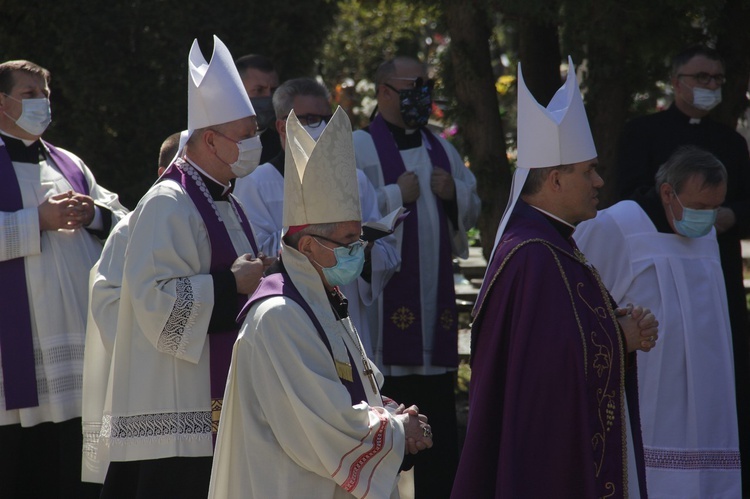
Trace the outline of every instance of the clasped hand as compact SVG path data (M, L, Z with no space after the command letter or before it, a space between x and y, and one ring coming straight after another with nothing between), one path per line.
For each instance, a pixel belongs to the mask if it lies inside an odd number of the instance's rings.
M88 226L93 221L95 214L94 201L90 196L69 191L67 192L58 194L51 196L39 205L38 210L40 229L41 231L50 230L67 229L72 230Z
M254 292L263 276L264 272L277 258L265 256L260 252L257 258L248 253L246 253L237 258L230 269L234 275L238 294L250 295Z
M650 351L655 345L658 338L658 322L650 309L630 304L624 308L618 308L615 312L617 318L623 330L625 336L628 352L639 350L646 352Z
M407 408L402 403L395 411L396 418L402 422L404 428L406 441L405 453L416 454L420 451L431 448L433 444L431 428L426 415L420 414L417 406L413 405Z

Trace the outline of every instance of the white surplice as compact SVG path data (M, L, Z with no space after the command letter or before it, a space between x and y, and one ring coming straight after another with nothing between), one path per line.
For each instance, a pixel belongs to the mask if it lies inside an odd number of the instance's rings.
M39 406L5 411L4 390L0 389L0 425L19 424L26 427L45 422L60 422L81 416L83 361L87 311L89 271L99 257L103 242L83 228L74 230L40 231L38 206L51 196L74 189L55 166L46 159L36 163L12 162L22 195L23 208L14 212L0 212L0 261L24 257L27 291L30 305L32 334L35 353ZM89 187L90 195L96 204L111 211L113 224L128 211L118 202L117 195L98 185L92 173L79 157L65 150L58 148L61 153L69 157L82 171ZM7 309L0 311L0 320L12 311Z
M101 440L109 447L110 461L125 461L180 457L212 456L209 342L207 332L214 305L213 280L210 274L211 248L205 225L195 205L179 184L171 180L165 180L151 187L135 209L128 225L129 234L122 282L121 297L107 398L104 411ZM253 252L241 226L239 218L228 201L213 201L223 220L237 255Z
M715 231L701 238L689 238L669 233L659 233L645 212L634 201L624 201L598 213L596 218L579 224L574 236L585 256L598 270L606 287L620 306L632 303L649 307L659 322L659 339L655 348L648 353L638 352L639 398L649 497L695 497L728 498L741 497L740 464L734 382L732 344L725 291Z
M100 257L90 272L89 291L89 304L84 357L82 418L83 430L82 480L88 482L103 483L109 464L108 449L106 445L99 445L103 413L110 372L119 307L124 262L128 236L129 213L114 226L105 244Z
M432 375L446 373L447 368L431 364L434 327L437 314L437 300L439 241L440 227L435 195L431 191L430 185L433 166L424 143L421 147L400 151L406 170L417 174L419 182L420 194L417 202L419 233L419 249L421 308L423 342L423 366L407 366L383 365L382 329L378 320L378 329L371 332L375 346L375 357L379 367L387 375L407 375L411 374ZM468 258L468 240L466 231L475 225L480 209L480 201L476 191L476 180L454 147L441 137L437 136L449 159L455 188L458 211L458 228L448 221L453 254L461 258ZM397 184L384 185L382 170L371 134L360 130L353 133L357 168L363 171L376 190L380 212L388 214L402 205L401 193ZM397 251L400 256L401 249L403 224L396 231ZM382 317L382 294L376 310L378 317Z
M361 377L367 400L353 406L349 393L338 377L333 358L306 312L294 301L281 297L272 297L255 303L250 309L234 348L214 459L209 498L310 498L359 497L386 498L396 494L397 474L404 455L405 439L403 424L392 415L393 406L386 409L365 376L357 340L350 321L336 319L319 276L305 256L283 244L282 259L289 276L325 331L335 358L348 363L348 350ZM378 384L382 385L382 376L373 365Z
M258 239L259 250L269 255L277 255L281 246L281 237L283 210L284 178L272 163L261 164L251 175L236 180L234 193L243 205L248 216L252 220L254 229ZM370 254L372 272L370 283L360 277L355 282L339 287L349 301L349 311L351 319L357 329L369 356L372 356L373 347L370 331L372 325L368 320L367 309L381 293L400 261L395 248L395 236L388 236L375 241ZM378 220L382 217L374 188L365 175L359 170L357 175L362 216L362 222Z

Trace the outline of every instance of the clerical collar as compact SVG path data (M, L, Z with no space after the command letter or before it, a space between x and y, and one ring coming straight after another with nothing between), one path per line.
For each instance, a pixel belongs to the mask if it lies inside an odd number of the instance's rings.
M23 139L19 137L17 137L9 133L4 131L0 131L0 135L4 135L4 136L18 140L23 142L27 147L36 142L39 142L40 139L28 140L30 139Z
M654 186L649 187L643 186L634 192L631 198L640 206L653 223L657 231L661 233L674 234L674 231L669 223L662 203L658 192Z
M40 140L29 141L15 137L1 130L0 136L5 144L8 153L12 161L17 162L37 164L45 158L42 145Z
M186 156L182 158L195 168L204 180L209 192L214 200L223 200L232 192L233 188L232 184L224 185L207 173L195 163Z
M703 122L703 118L694 118L689 116L683 112L678 108L674 102L673 102L667 110L673 117L679 121L692 125L699 125Z
M575 230L575 226L548 212L538 207L532 205L528 205L530 206L544 215L547 219L553 226L566 240L570 238Z
M405 129L391 123L384 119L383 120L391 133L396 143L399 150L406 150L422 147L422 133L415 133L422 129ZM369 133L369 127L363 129Z

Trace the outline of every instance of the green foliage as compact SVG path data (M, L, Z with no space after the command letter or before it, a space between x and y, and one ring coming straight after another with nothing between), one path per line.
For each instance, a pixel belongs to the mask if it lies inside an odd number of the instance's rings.
M370 82L380 63L397 55L409 55L430 63L435 62L434 54L437 46L439 7L428 2L356 0L339 0L338 5L339 13L325 41L321 55L316 61L318 71L326 85L333 89L336 102L342 105L359 126L364 126L374 106L374 87Z
M185 0L124 1L60 0L53 2L29 0L23 2L3 1L3 14L0 18L0 45L3 49L2 60L29 59L51 70L53 123L44 138L81 156L103 185L119 193L126 205L132 207L155 178L158 151L163 138L187 127L187 58L193 39L198 38L206 58L211 58L212 34L219 36L235 57L248 53L260 53L275 59L282 78L312 73L313 64L337 10L332 0L309 0L303 4L284 2L265 3L229 0L220 3Z

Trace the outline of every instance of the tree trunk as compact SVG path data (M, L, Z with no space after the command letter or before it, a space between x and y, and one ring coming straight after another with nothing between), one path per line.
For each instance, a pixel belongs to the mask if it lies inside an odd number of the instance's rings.
M524 16L519 19L519 60L522 64L522 70L525 83L530 92L542 106L546 106L559 88L562 82L560 72L560 62L561 58L558 28L554 23L538 20L528 16Z
M748 49L750 42L750 4L745 0L727 0L717 24L718 39L716 48L722 55L725 61L725 71L727 80L722 89L723 102L712 115L715 119L733 128L737 126L737 121L744 113L748 105L747 93L750 74L750 53Z
M489 49L490 28L489 23L491 17L485 9L479 7L480 2L462 2L446 0L443 2L446 23L451 37L450 51L451 65L454 73L455 93L461 111L458 116L459 123L466 145L464 153L469 157L471 169L477 180L477 192L483 204L477 227L480 231L484 258L489 258L498 224L509 195L511 178L502 123L500 118Z
M628 79L622 76L623 71L627 71L629 45L622 28L627 19L627 11L618 6L617 2L592 2L590 17L593 26L599 27L589 31L588 42L588 55L583 82L584 96L591 130L597 150L599 164L598 171L606 183L600 192L600 202L598 209L606 208L615 201L615 180L616 156L619 138L624 125L628 118L628 111L632 90L628 85Z

